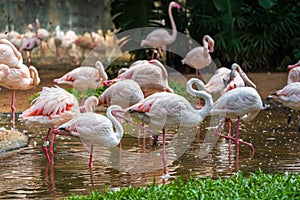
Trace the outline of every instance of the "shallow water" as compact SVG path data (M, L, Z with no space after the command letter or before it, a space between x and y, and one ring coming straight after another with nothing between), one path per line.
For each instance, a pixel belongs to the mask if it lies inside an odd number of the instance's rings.
M43 140L47 130L41 127L28 127L18 122L16 126L19 131L26 130L30 141L28 147L14 151L0 154L0 194L2 198L15 199L27 198L50 199L63 197L72 194L88 194L91 190L107 188L115 189L121 187L145 185L153 182L154 177L158 183L162 182L161 176L163 172L161 158L161 135L157 147L151 147L149 137L144 137L135 127L125 124L125 134L122 140L122 148L117 147L112 150L97 148L94 154L94 165L91 171L88 165L89 159L89 151L79 138L72 138L60 136L56 136L54 154L54 165L48 164L42 151ZM186 178L193 176L229 177L239 170L245 173L254 172L260 169L269 173L286 172L284 173L300 172L300 139L297 130L297 112L292 112L292 122L288 125L286 115L274 108L269 108L260 112L258 116L250 123L241 125L240 138L253 144L256 153L251 159L248 147L240 145L239 156L235 156L235 145L223 139L218 139L216 144L204 142L211 133L207 127L217 124L212 124L213 120L209 117L200 125L198 133L196 129L180 129L167 130L167 154L169 163L168 170L171 176L170 180L179 176ZM9 129L10 116L4 113L1 118L1 125ZM233 123L233 132L236 123ZM226 125L223 131L226 132Z

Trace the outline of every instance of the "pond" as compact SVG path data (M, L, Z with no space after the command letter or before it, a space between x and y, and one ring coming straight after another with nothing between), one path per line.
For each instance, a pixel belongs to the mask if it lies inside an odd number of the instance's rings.
M95 148L93 168L89 169L89 148L78 138L72 138L64 136L56 136L54 147L54 165L49 165L43 153L42 147L47 131L44 127L28 127L18 121L15 125L20 132L25 132L29 139L29 146L13 151L5 152L0 154L0 197L7 199L16 199L27 198L48 199L59 198L74 194L87 194L96 189L101 191L105 188L114 189L131 186L144 186L153 182L163 183L162 177L163 169L161 155L161 134L157 146L152 146L148 133L145 134L132 125L124 123L125 132L120 146L108 150L100 147ZM240 134L240 139L252 143L255 149L254 157L250 157L248 146L240 145L238 157L235 153L235 145L226 140L213 136L212 132L220 118L214 119L207 117L199 126L187 129L182 127L167 129L167 147L168 171L171 176L167 182L177 177L187 178L199 176L204 177L230 177L239 170L246 174L250 172L255 172L260 169L268 173L291 173L300 171L300 137L297 131L298 119L298 112L284 109L292 115L292 122L287 124L287 116L272 105L271 107L261 111L255 119L249 123L242 123ZM1 113L1 122L0 126L10 130L11 113ZM226 124L222 130L225 134L227 129ZM237 124L234 121L232 128Z

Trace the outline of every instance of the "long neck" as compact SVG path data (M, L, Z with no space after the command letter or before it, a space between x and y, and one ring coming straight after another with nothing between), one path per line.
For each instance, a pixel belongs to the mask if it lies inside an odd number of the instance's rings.
M115 134L116 138L118 142L120 141L123 135L123 128L121 124L112 114L112 110L120 110L121 108L121 107L113 105L114 106L110 106L107 110L106 114L107 114L108 119L110 119L114 126L116 131Z
M205 86L203 82L198 79L194 78L190 79L186 84L187 92L193 96L196 96L204 99L205 100L205 104L203 108L197 111L199 115L198 121L200 122L201 121L207 116L212 108L213 104L212 96L206 92L205 91ZM197 85L198 90L193 89L192 85L195 84Z
M1 70L0 77L0 81L8 76L9 72L9 67L7 65L1 64L0 65L0 72Z
M86 98L84 105L86 112L94 112L94 108L97 106L98 102L98 98L94 96L90 96L87 100Z
M37 86L40 82L40 78L39 77L38 72L35 67L31 66L29 68L30 75L33 81L33 86Z
M175 23L173 17L172 12L173 4L170 4L168 9L168 13L171 24L172 30L172 34L170 39L171 41L175 41L177 35L177 31Z
M97 69L101 78L102 78L102 82L108 80L108 77L105 71L103 64L102 65L101 61L97 61L95 65L95 66Z
M237 71L243 80L245 84L251 87L256 88L256 86L248 77L241 68L238 64L234 63L232 66L231 71L232 69L230 76L231 79L233 79L234 75L231 75L235 73L235 71Z

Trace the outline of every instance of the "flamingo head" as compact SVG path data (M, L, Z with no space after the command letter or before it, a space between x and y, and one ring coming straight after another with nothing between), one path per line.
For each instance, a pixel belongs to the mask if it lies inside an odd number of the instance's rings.
M109 87L114 84L118 82L119 80L120 82L120 78L117 77L117 78L111 80L107 80L103 81L103 85L107 87Z
M290 65L288 65L288 70L290 70L296 67L299 67L300 65L300 59L296 64Z
M177 8L179 10L181 6L177 3L174 1L172 3L171 1L171 6Z

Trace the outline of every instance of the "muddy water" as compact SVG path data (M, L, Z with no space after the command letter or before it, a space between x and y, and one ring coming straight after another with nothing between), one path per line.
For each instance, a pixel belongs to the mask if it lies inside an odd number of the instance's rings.
M42 144L47 131L41 127L27 127L17 122L17 126L20 131L27 130L30 142L28 147L15 151L1 154L0 169L0 185L1 197L14 199L29 198L39 198L50 199L62 197L71 194L86 194L95 189L112 188L117 188L121 186L136 186L151 183L155 177L157 182L161 182L162 169L161 162L161 143L156 147L151 147L149 138L144 138L133 126L125 125L125 135L122 140L122 147L111 151L99 148L96 152L94 158L94 165L91 170L88 165L89 157L88 147L78 138L56 137L55 144L55 160L53 165L48 164L42 152ZM297 113L292 112L292 123L286 124L287 116L274 107L262 111L252 122L242 125L240 138L253 144L255 151L254 157L250 159L249 148L240 145L239 157L235 155L235 145L223 139L219 139L216 144L212 144L207 154L203 156L200 152L203 142L209 133L211 122L209 116L200 126L196 135L188 135L193 140L189 141L183 137L179 140L188 147L182 155L177 157L176 153L181 153L168 148L168 160L173 161L167 166L172 179L176 176L186 178L194 176L228 177L240 170L246 173L254 172L260 169L269 173L280 172L292 173L300 171L300 139L297 130ZM174 146L175 136L181 134L173 130L168 130L167 138L169 147ZM4 115L1 121L9 128L9 118ZM147 158L152 151L154 157ZM223 132L227 131L225 126Z

